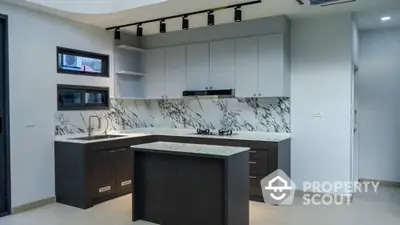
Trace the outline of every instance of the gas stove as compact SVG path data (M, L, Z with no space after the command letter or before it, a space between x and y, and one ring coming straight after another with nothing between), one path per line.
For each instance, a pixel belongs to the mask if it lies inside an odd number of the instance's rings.
M209 129L197 129L197 134L200 135L217 136L232 136L233 134L232 130L226 129L221 129L217 131L219 132L214 132Z

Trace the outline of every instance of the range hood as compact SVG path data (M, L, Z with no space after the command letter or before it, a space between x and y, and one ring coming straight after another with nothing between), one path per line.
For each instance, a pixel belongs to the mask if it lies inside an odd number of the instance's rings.
M188 90L183 92L183 96L186 97L197 97L210 98L214 97L221 98L230 98L234 97L234 89L224 89L220 90L216 89L217 90Z

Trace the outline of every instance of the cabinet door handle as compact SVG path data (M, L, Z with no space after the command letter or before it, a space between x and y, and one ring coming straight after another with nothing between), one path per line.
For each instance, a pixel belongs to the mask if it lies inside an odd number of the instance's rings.
M257 151L248 151L252 154L258 153L257 152Z
M129 184L131 184L131 180L129 180L121 182L121 186L131 185Z
M99 188L99 193L106 192L106 191L110 191L111 190L111 186L105 186L107 187Z
M251 161L250 160L249 164L257 164L257 162Z
M250 179L256 179L258 177L253 176L249 176Z
M123 149L118 149L110 151L110 153L120 152L128 150L125 148L121 148Z
M0 117L0 135L3 134L3 119L4 118Z

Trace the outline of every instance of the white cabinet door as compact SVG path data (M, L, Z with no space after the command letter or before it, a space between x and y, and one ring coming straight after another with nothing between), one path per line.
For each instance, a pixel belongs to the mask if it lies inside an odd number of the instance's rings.
M163 49L158 49L150 50L145 53L146 55L145 59L146 67L146 74L144 78L144 97L151 99L161 99L166 93L166 63L165 48L161 48Z
M186 46L180 46L176 47L167 48L166 51L166 94L167 98L178 98L182 97L182 93L186 90Z
M250 38L236 39L235 42L235 95L238 97L253 97L257 94L258 96L258 49L258 37L252 37Z
M210 89L233 89L235 85L234 74L234 40L228 40L215 42L210 43Z
M259 80L258 91L259 96L264 97L280 96L284 96L284 86L283 88L284 80L284 39L283 34L272 34L272 35L259 36Z
M199 43L201 44L189 45L187 47L187 51L186 66L187 64L186 73L186 88L189 90L203 90L209 87L209 43Z

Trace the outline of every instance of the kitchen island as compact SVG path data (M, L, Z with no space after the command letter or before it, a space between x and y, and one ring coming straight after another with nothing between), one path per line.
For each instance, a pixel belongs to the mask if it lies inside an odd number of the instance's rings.
M131 146L133 153L133 171L132 202L132 221L142 220L164 225L249 225L249 219L249 177L249 147L236 147L166 142L155 142Z

